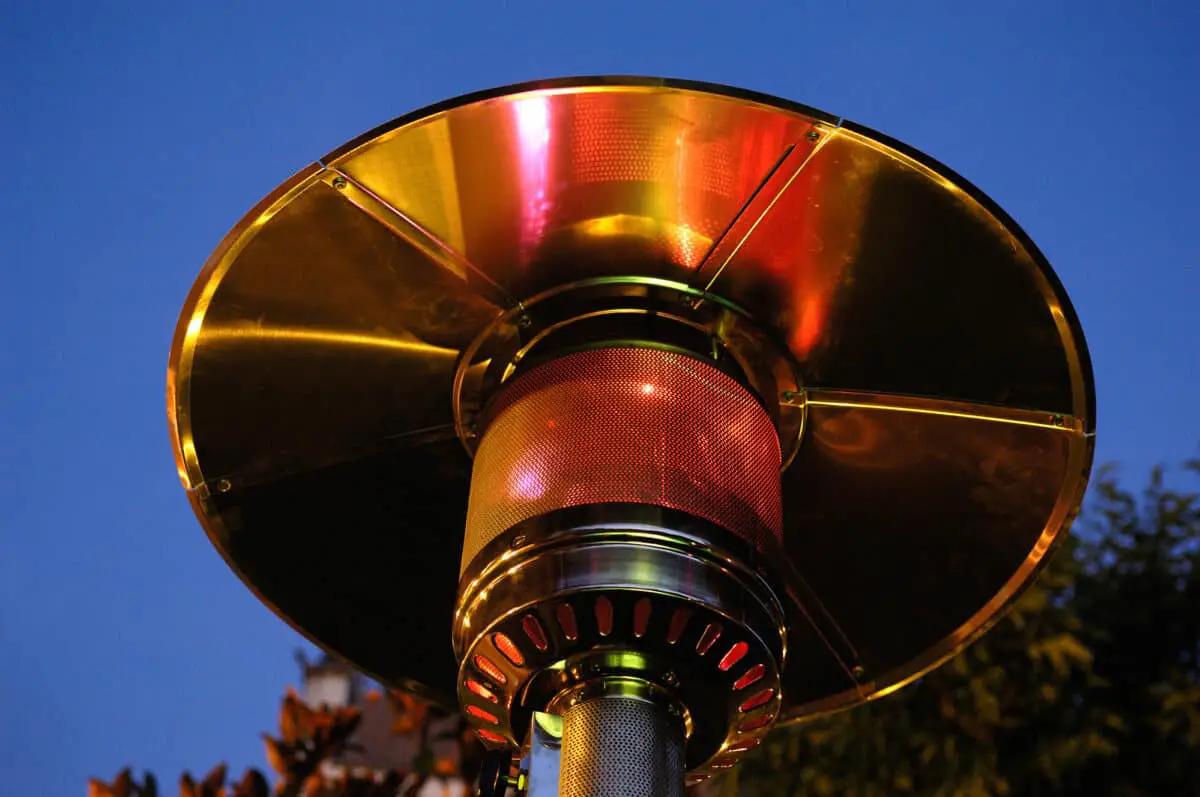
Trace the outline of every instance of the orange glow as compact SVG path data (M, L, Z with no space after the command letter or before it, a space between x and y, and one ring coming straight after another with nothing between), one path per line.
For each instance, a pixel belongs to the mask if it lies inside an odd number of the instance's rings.
M523 666L525 662L524 656L511 639L506 635L502 633L495 633L492 638L493 642L504 657L510 661L514 666Z
M333 329L281 325L263 326L258 324L244 323L245 324L204 325L204 343L209 344L235 344L242 343L257 345L266 340L281 344L316 344L320 345L386 349L422 356L433 356L451 358L458 356L458 350L440 347L414 340L376 334L356 333Z
M496 664L489 659L481 655L476 655L474 661L475 665L479 671L497 683L502 685L506 683L507 678L503 672Z
M466 682L467 689L477 696L490 702L497 702L497 698L495 694L482 684L475 680L468 678Z
M799 313L799 322L794 332L791 342L792 347L800 354L807 354L817 342L824 328L825 320L825 297L821 294L813 294L804 297L801 301L801 307Z
M616 347L570 353L534 368L510 381L492 406L492 418L475 454L468 506L466 562L507 527L552 510L595 503L630 502L678 509L719 524L756 546L781 533L779 435L762 407L746 389L715 367L683 355L648 349ZM550 420L557 422L552 433L546 429Z

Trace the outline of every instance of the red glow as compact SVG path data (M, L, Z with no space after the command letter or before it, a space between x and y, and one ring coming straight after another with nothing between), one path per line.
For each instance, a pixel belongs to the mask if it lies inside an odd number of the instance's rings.
M703 361L673 352L628 348L607 348L572 353L535 367L517 377L496 397L473 464L464 561L469 561L500 534L525 520L559 509L599 503L634 503L676 509L718 524L765 553L781 536L780 441L770 418L753 396L732 378Z
M745 641L734 644L720 661L717 668L721 671L727 671L735 664L742 659L748 650L748 645Z
M482 673L497 683L502 685L506 683L507 679L504 673L494 662L482 655L476 655L474 661L476 668Z
M634 622L633 629L635 637L641 637L646 633L651 612L651 604L649 598L642 598L635 604L634 611Z
M490 742L500 744L508 742L503 736L485 729L477 729L476 734L483 739Z
M738 743L726 749L728 753L743 752L755 747L762 742L762 737L756 737Z
M497 702L497 698L495 694L482 684L475 680L468 678L466 682L467 689L477 696L490 702Z
M493 724L499 722L498 717L487 711L486 710L472 704L468 704L466 707L466 711L473 716L479 719Z
M502 633L495 633L492 639L498 650L515 666L523 666L525 662L524 656L511 639L506 635Z
M739 706L739 710L743 712L752 710L768 703L774 695L774 689L770 688L765 688L748 698Z
M595 613L599 634L602 636L607 636L611 633L613 625L613 608L611 603L605 596L601 596L596 600L595 607Z
M755 665L748 670L734 682L733 686L735 690L741 690L755 683L761 679L765 673L765 666L761 663Z
M741 732L757 730L771 723L775 719L773 714L768 713L746 720L738 725L737 731Z
M556 618L564 636L567 640L572 641L577 639L578 633L575 615L570 604L559 604L556 608Z
M536 617L532 615L526 615L522 620L522 627L527 636L539 651L546 651L548 647L548 642L544 631L540 623Z

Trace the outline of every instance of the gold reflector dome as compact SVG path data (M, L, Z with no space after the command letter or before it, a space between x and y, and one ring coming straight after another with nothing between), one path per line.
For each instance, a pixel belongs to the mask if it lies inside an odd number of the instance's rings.
M450 701L456 693L457 666L451 640L478 423L497 388L520 376L519 358L569 327L583 350L598 336L659 340L656 323L678 320L669 336L701 335L773 422L779 443L783 562L788 651L781 679L783 720L851 706L909 681L973 640L1031 578L1079 508L1093 451L1094 399L1086 345L1066 294L1039 252L1010 219L970 184L925 156L860 126L783 100L719 86L642 78L585 78L535 83L469 95L410 114L356 139L294 175L247 214L216 249L186 301L171 351L167 403L179 471L200 521L223 556L260 598L309 638L391 684Z

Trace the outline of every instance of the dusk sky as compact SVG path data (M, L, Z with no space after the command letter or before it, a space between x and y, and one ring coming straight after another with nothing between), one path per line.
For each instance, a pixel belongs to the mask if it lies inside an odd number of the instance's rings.
M1200 5L1188 2L810 3L806 2L404 3L41 3L8 1L0 12L0 142L7 157L0 197L0 442L0 766L0 790L10 795L83 795L89 775L108 779L125 765L152 769L172 794L178 774L228 760L232 771L265 764L259 731L274 731L279 698L299 674L291 653L303 640L253 598L206 541L178 481L168 437L165 402L167 354L181 304L208 254L251 206L292 173L364 130L418 107L465 92L536 78L612 73L666 76L731 84L792 99L883 131L949 165L1000 203L1039 245L1063 281L1081 320L1094 362L1098 401L1097 462L1119 461L1129 482L1140 482L1149 466L1200 454L1200 145Z

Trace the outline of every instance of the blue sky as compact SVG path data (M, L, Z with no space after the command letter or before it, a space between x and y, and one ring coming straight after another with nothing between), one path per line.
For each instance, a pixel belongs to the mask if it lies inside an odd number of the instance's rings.
M1082 320L1095 363L1099 412L1098 460L1120 460L1137 480L1152 463L1192 456L1200 443L1199 235L1200 11L1188 2L811 3L643 2L533 3L6 3L0 13L0 142L6 155L0 192L0 441L0 759L7 793L82 794L88 775L110 776L126 763L152 768L164 782L227 759L235 770L264 763L258 731L273 730L281 690L298 675L290 653L300 639L254 600L209 547L178 484L167 436L164 390L168 344L185 294L209 252L249 207L293 171L367 128L422 105L468 91L528 79L575 74L637 73L716 81L781 95L885 131L950 165L998 201L1040 245L1064 281Z

